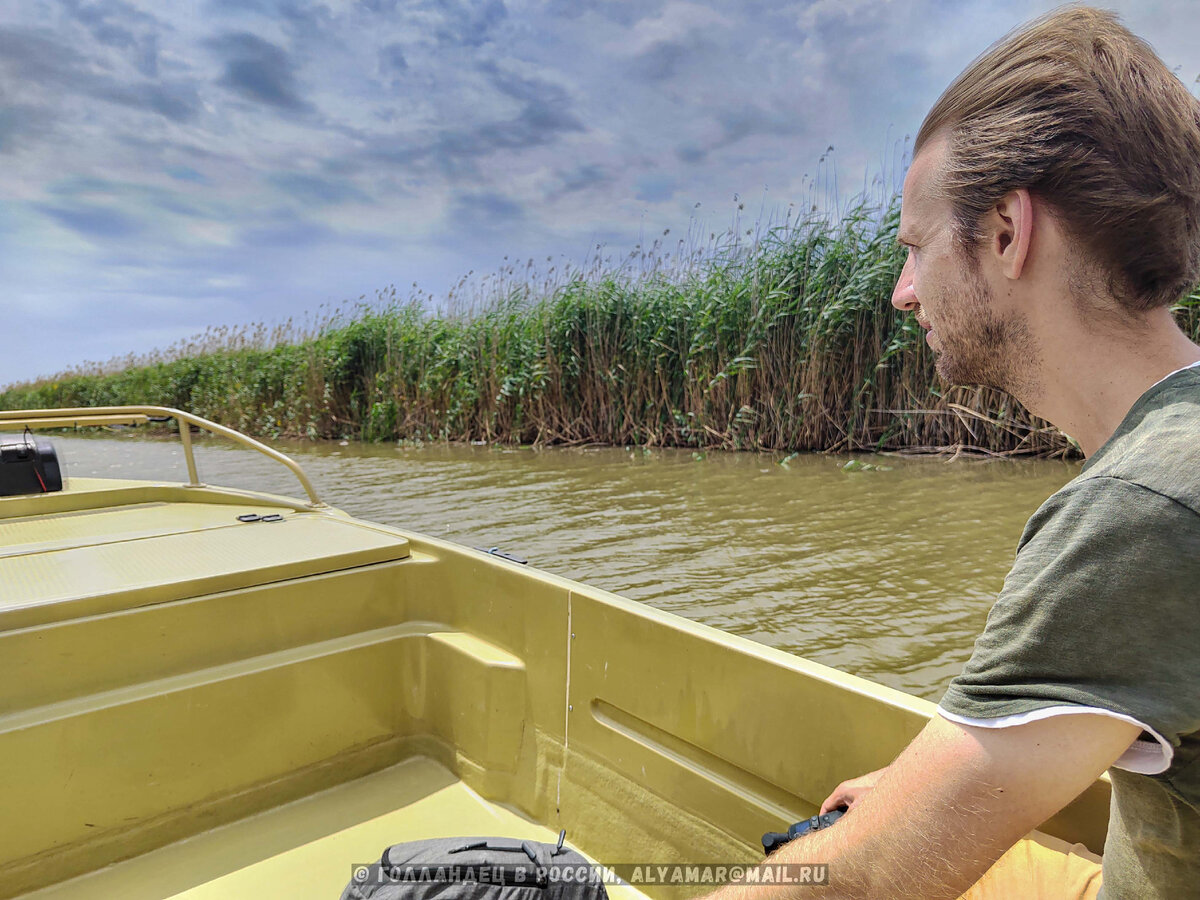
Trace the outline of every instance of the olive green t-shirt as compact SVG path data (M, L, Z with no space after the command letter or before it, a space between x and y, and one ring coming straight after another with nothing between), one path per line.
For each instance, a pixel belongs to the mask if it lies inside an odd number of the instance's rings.
M1110 770L1113 790L1101 896L1108 899L1200 896L1200 367L1171 374L1141 396L1110 439L1085 464L1080 474L1047 500L1026 524L1013 566L964 670L950 685L939 706L952 720L1003 720L1006 725L1086 709L1101 710L1141 726L1144 734Z

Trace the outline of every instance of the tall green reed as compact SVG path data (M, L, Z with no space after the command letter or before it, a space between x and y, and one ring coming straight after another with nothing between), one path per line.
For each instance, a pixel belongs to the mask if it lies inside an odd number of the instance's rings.
M895 242L899 204L860 201L834 217L814 210L772 226L744 228L740 219L723 235L690 233L672 246L663 238L617 259L598 254L585 266L541 269L532 262L509 262L497 273L464 279L441 305L419 290L403 298L392 288L344 309L320 308L310 319L238 329L220 328L150 355L85 366L0 392L0 406L26 408L140 403L180 407L256 434L386 441L411 439L556 444L596 443L794 451L963 451L1005 455L1072 455L1077 451L1066 437L997 390L941 386L917 324L890 305L890 292L904 260ZM1200 335L1200 291L1176 308L1190 335Z

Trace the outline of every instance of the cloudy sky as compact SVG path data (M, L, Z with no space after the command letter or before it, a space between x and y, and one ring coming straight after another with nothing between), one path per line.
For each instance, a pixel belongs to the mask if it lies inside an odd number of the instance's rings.
M583 262L598 243L623 253L645 236L727 227L738 194L752 219L811 199L814 176L827 193L834 171L843 196L883 169L947 82L974 56L1015 24L1054 5L1032 0L812 0L808 2L685 0L202 0L20 0L0 7L0 283L8 320L0 346L0 384L169 344L213 325L282 320L394 284L405 294L412 283L441 296L465 273L497 270L504 258ZM1197 0L1136 0L1113 5L1191 86L1200 70Z

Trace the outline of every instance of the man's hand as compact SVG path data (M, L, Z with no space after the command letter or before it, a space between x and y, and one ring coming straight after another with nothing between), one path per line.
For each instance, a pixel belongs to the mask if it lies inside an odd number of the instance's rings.
M839 784L821 805L819 812L823 814L840 807L854 808L855 804L869 791L874 788L880 776L885 772L887 767L880 769L854 779L850 779Z

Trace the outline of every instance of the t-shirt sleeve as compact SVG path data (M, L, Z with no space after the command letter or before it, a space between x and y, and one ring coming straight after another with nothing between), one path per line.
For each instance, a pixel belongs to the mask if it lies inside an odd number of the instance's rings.
M964 671L952 681L939 706L950 718L990 720L1039 717L1037 711L1099 709L1136 721L1177 748L1182 736L1200 730L1200 514L1172 499L1120 478L1104 476L1076 480L1050 498L1031 518L1021 538L1016 559Z

